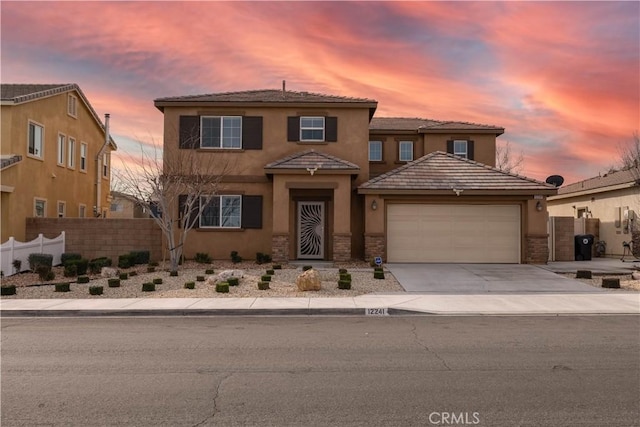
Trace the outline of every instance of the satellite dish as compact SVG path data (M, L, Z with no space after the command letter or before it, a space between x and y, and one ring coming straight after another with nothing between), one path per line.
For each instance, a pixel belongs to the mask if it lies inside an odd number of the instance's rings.
M562 176L558 175L551 175L546 179L546 183L554 185L555 187L559 187L564 183L564 179Z

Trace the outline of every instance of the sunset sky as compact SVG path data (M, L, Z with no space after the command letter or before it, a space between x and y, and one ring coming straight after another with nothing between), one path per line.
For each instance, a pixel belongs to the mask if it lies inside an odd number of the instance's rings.
M513 150L525 154L524 175L543 180L550 174L562 174L568 183L597 175L617 163L619 147L629 142L640 126L640 2L131 2L13 2L1 1L1 79L3 83L78 83L100 116L110 112L112 135L122 154L138 152L138 142L162 144L162 113L154 107L153 100L160 97L259 89L278 89L286 79L287 89L337 95L372 98L378 101L376 116L415 117L496 125L507 128L498 141L511 143Z

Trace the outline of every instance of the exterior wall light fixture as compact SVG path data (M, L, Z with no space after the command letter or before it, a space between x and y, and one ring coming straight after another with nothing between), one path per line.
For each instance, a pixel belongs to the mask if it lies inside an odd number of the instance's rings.
M536 204L536 210L539 212L543 210L543 207L541 202L539 200Z
M371 208L373 211L377 210L378 204L377 206L377 201L375 200L373 200L371 204Z

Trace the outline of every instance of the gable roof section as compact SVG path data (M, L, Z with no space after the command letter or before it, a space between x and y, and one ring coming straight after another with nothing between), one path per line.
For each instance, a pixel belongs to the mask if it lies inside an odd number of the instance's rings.
M558 189L558 195L553 199L558 199L572 197L585 194L599 193L627 188L635 186L640 186L640 170L638 167L629 169L617 171L609 173L567 185Z
M476 194L510 194L514 195L531 194L544 194L549 195L556 194L557 189L552 185L528 178L508 173L474 161L437 151L370 180L359 187L358 192L362 194L394 193L401 194L452 194L453 189L465 191L461 195Z
M417 133L439 133L455 131L463 131L467 132L472 131L479 133L489 133L499 135L504 134L504 128L496 126L454 121L442 121L427 119L415 118L376 117L372 119L369 127L370 131L414 131Z
M89 111L91 115L103 132L105 132L105 127L101 120L78 85L74 83L62 84L3 84L0 85L0 102L4 105L18 105L68 92L76 91L82 101ZM110 136L110 143L115 151L118 147Z
M357 173L360 168L355 164L331 155L313 150L306 150L308 151L299 152L270 163L264 167L266 173L300 173L300 171L306 172L310 169L315 169L313 173Z

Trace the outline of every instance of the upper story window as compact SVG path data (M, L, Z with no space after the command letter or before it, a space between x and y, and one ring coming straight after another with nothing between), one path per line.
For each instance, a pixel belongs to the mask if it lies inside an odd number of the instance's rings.
M75 139L70 137L68 141L68 161L67 166L70 168L75 168Z
M468 148L467 141L465 140L454 140L453 143L454 147L453 150L453 154L462 157L467 158L468 156Z
M65 160L65 151L66 139L65 135L61 134L58 134L57 156L57 164L60 166L64 166Z
M71 117L77 118L77 97L73 95L69 94L68 97L68 106L67 104L68 111L68 115L73 116Z
M66 216L66 202L62 201L58 201L58 213L57 213L59 218L62 218Z
M83 171L87 171L87 153L88 147L86 143L82 142L80 146L80 170Z
M218 117L212 116L201 116L201 148L239 149L242 148L242 117L238 116L222 116Z
M382 161L383 158L382 153L382 141L369 141L369 161Z
M37 217L46 217L46 200L37 198L34 201L34 216Z
M325 117L300 117L300 141L325 141Z
M81 218L85 218L86 216L86 205L82 204L80 204L78 213L79 212L78 216Z
M199 221L199 226L202 228L210 227L229 228L240 228L241 224L241 203L242 197L238 195L222 196L216 196L212 197L203 209ZM200 203L205 203L205 198L200 198Z
M103 178L108 178L109 164L108 166L109 156L105 153L103 154L102 169L102 174Z
M412 161L413 159L413 141L400 141L399 144L399 161L405 162Z
M42 159L44 156L44 127L41 125L31 121L29 121L28 130L28 155Z

